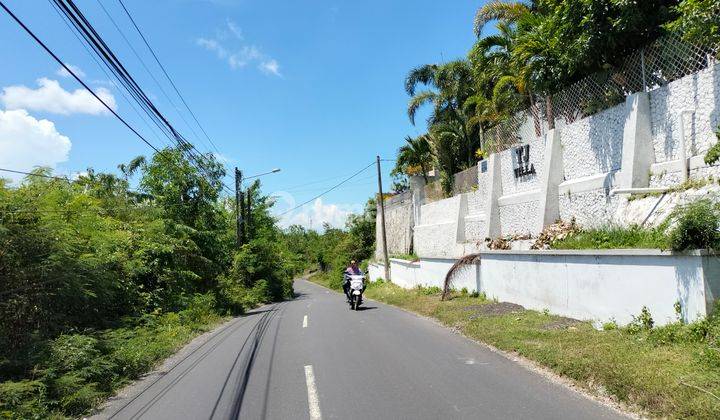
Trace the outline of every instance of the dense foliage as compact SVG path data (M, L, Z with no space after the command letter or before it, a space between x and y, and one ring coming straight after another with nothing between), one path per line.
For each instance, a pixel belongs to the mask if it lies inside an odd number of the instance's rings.
M528 109L536 115L536 130L540 130L540 116L554 125L552 96L582 78L596 72L616 68L625 56L669 31L679 34L688 41L709 45L720 45L720 7L715 0L554 0L510 1L492 0L477 10L474 29L478 38L466 57L444 63L422 65L410 70L405 81L405 88L410 97L407 113L414 124L419 109L428 105L431 109L427 121L428 131L414 140L428 143L429 153L409 142L400 148L395 173L409 175L427 174L428 168L437 168L445 193L451 192L454 173L474 165L477 150L494 151L507 146L489 134L489 130L501 123L506 123L520 110ZM496 32L486 31L486 25L495 22Z
M257 184L251 188L253 206L248 243L238 249L235 242L234 203L221 196L223 169L211 156L203 157L201 172L185 158L179 149L166 149L147 160L142 157L120 167L122 176L91 171L73 181L47 177L47 171L41 170L14 188L0 181L0 395L0 414L45 417L51 412L72 415L80 414L128 378L139 375L193 334L227 313L239 313L260 303L292 296L291 278L298 268L287 263L284 255L291 254L269 212L271 203L261 195ZM136 176L138 189L129 188Z
M375 247L376 217L376 200L369 199L362 214L349 216L344 229L337 229L326 225L322 233L306 230L299 226L292 226L285 234L285 240L293 244L293 248L296 253L298 263L303 260L302 267L310 271L319 270L318 275L322 277L326 285L333 288L339 288L342 281L342 273L353 259L359 262L366 262L372 258Z

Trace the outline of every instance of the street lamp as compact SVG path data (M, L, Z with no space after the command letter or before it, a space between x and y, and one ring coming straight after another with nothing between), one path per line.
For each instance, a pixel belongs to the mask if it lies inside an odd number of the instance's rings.
M247 179L259 177L261 176L279 172L282 170L279 168L274 168L276 169L272 169L271 171L258 174L251 176L244 177L243 179Z

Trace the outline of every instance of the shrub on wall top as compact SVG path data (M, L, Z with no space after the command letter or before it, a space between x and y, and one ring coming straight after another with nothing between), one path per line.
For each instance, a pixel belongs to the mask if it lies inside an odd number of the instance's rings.
M720 244L720 231L717 230L720 225L720 210L717 204L708 199L702 199L691 203L681 208L676 211L676 225L672 230L670 234L670 242L672 250L705 249L717 249Z

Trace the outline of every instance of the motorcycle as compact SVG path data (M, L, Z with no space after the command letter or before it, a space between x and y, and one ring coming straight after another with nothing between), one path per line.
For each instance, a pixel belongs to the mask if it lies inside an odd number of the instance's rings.
M350 310L357 310L362 302L362 296L364 289L364 275L347 275L349 283L347 295L348 301L350 305Z

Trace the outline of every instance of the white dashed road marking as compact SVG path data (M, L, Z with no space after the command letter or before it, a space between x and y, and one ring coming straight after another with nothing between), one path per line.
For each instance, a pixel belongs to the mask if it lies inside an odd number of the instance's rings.
M315 379L312 365L306 365L305 368L306 382L308 395L309 413L311 420L322 420L321 414L315 381Z
M305 315L303 321L302 327L305 328L307 328L308 323L308 319L307 315Z

